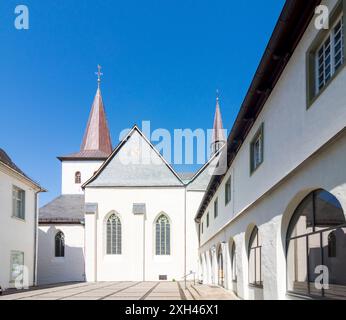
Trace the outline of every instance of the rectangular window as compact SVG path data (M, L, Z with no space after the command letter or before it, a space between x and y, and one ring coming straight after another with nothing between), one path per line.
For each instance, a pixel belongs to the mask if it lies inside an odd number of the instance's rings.
M13 217L15 217L24 220L25 218L25 191L15 186L13 186L13 192L12 196L13 196L12 200L13 204L12 213Z
M263 122L260 128L256 133L250 145L250 170L252 174L263 162L264 157L263 156L263 151L264 139L263 137L264 125Z
M204 232L204 223L202 222L201 229L202 235Z
M216 198L216 200L214 202L214 218L217 218L218 216L218 198Z
M309 48L307 54L307 104L308 108L329 84L333 79L339 70L341 70L345 64L345 59L344 30L345 26L343 13L346 2L345 0L341 0L330 16L329 23L330 28L326 30L321 30Z
M207 221L207 229L209 226L209 213L207 213L207 219L206 217Z
M231 199L231 178L230 176L225 185L225 205L228 205L230 203Z
M10 282L12 282L12 283L19 280L22 282L23 282L23 278L24 260L24 254L23 252L15 251L11 251L10 266L11 266Z
M316 61L315 62L316 82L315 95L319 94L319 93L327 84L331 78L338 70L344 62L344 47L343 24L343 17L340 17L335 26L331 30L327 37L318 49L315 57Z

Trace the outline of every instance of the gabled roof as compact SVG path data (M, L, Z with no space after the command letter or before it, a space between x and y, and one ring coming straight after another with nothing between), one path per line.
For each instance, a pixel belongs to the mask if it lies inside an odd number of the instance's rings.
M150 147L158 156L162 161L165 166L170 170L177 179L180 185L184 186L184 183L179 175L157 150L153 145L145 136L139 128L138 128L136 124L125 137L118 145L114 150L112 153L99 169L95 174L93 177L92 177L82 185L83 189L96 180L113 159L127 142L132 135L136 132L143 138Z
M36 186L41 192L45 192L46 190L43 189L40 185L25 174L12 160L4 150L0 148L0 162L18 174L24 178L32 184Z
M227 153L227 166L230 167L237 154L274 88L297 46L315 13L315 9L321 2L321 0L311 0L307 1L297 0L286 0L285 4L266 49L249 88L229 136L227 140L227 149L223 151ZM226 173L223 175L213 177L195 218L197 222L199 221L214 195L225 177Z
M111 154L112 150L112 145L104 106L100 88L98 87L93 103L84 136L81 147L79 152L74 153L64 156L57 158L60 160L105 160Z

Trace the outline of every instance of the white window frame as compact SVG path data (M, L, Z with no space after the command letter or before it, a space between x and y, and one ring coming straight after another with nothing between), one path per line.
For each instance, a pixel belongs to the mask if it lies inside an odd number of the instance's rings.
M164 214L162 214L156 219L155 224L155 255L158 256L170 256L171 254L171 224L170 219Z
M334 75L341 67L345 61L344 50L345 41L344 38L343 13L341 13L334 24L330 29L329 33L325 36L321 43L318 47L315 53L315 95L318 95L327 85ZM320 75L319 71L320 67L319 60L319 53L321 49L325 46L329 39L330 53L329 51L330 59L330 73L328 78L326 78L325 49L323 51L324 58L323 59L323 83L320 87ZM341 37L340 39L341 43L341 54L342 58L341 62L336 70L335 58L336 56L335 49L336 45L335 40L335 28L341 21L341 29L340 27Z
M114 213L110 215L109 216L106 221L106 255L110 256L121 255L122 255L122 223L120 217L115 213ZM115 226L112 225L115 224Z
M13 185L12 190L12 217L21 220L25 221L25 212L26 202L25 197L26 199L26 194L25 190Z
M21 276L22 276L22 282L23 280L23 275L25 263L25 256L24 252L14 250L10 252L10 283L15 283L16 279ZM17 257L19 254L22 260L22 264L20 265L14 263L14 259L16 255ZM20 267L21 267L19 272L14 278L14 266L16 265Z

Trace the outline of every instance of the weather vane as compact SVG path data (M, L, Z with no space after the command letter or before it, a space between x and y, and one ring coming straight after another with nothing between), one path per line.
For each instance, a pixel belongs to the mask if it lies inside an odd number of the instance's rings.
M98 76L98 86L100 89L101 77L103 74L101 71L102 67L99 65L96 67L98 68L98 72L94 73Z

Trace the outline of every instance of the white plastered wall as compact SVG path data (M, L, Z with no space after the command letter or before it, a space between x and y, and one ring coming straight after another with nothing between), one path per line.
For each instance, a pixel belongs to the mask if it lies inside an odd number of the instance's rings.
M38 257L38 282L40 285L45 284L51 284L65 282L85 281L84 260L84 225L40 225L38 236L39 240ZM63 232L65 241L65 257L55 257L55 236L59 231Z

